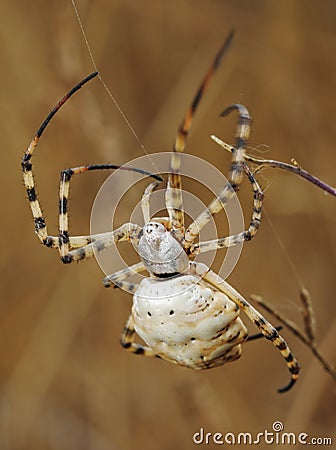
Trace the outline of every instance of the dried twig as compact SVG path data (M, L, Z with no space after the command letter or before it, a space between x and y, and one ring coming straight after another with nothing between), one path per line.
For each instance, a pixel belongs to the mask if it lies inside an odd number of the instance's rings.
M276 318L296 336L309 348L310 348L314 355L320 362L324 369L331 375L334 380L336 380L336 368L330 365L319 352L316 346L314 334L315 320L309 293L305 288L302 287L300 295L304 305L304 309L303 314L305 325L306 334L302 332L296 324L292 320L288 319L281 313L261 297L257 295L251 295L250 298L261 306Z
M244 159L253 163L259 166L258 171L267 166L280 169L287 170L299 176L312 183L324 191L336 197L336 188L333 187L301 168L299 164L294 160L292 160L293 164L290 164L279 161L256 158L250 155L246 154ZM215 141L219 145L226 150L230 152L234 152L234 147L226 143L216 136L211 134L211 139Z
M310 293L308 291L305 287L302 287L300 293L300 298L303 304L303 308L301 310L304 322L305 332L311 343L315 343L316 333L316 323L312 305Z

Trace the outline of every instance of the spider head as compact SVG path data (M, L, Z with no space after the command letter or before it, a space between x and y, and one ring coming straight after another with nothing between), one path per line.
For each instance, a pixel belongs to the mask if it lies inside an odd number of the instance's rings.
M180 243L174 238L169 230L162 223L154 221L150 221L144 226L142 236L139 242L138 249L139 255L148 271L152 274L161 277L172 276L182 272L189 266L189 260L186 253Z

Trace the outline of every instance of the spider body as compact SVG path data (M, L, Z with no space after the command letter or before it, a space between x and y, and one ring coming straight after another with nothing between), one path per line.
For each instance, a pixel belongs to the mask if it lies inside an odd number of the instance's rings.
M241 356L241 344L248 336L247 330L239 316L240 308L224 294L214 289L195 274L196 264L190 262L185 250L163 223L169 223L169 218L157 218L144 225L137 250L147 271L151 274L151 278L145 278L137 285L128 285L115 279L111 281L130 292L134 292L131 318L136 332L155 355L174 363L197 370L219 366L229 361L234 361ZM199 263L198 268L206 272L206 266ZM128 339L123 343L127 347ZM130 335L128 331L124 335Z
M147 271L158 278L164 278L182 273L189 266L189 260L187 255L183 248L176 238L172 235L170 230L168 230L162 222L153 220L145 225L143 228L141 237L138 246L138 253ZM160 220L167 223L169 219L162 219Z
M224 294L215 290L209 285L201 281L194 275L179 275L170 279L162 279L146 278L142 280L133 298L132 315L135 331L157 356L182 366L198 370L216 367L239 358L241 354L241 344L247 337L247 330L239 316L240 308Z
M88 236L71 236L69 232L68 207L70 182L74 175L96 170L132 170L162 181L161 177L136 168L123 167L107 164L81 166L61 172L59 207L59 236L49 236L35 188L31 158L41 136L51 119L65 102L87 82L98 74L94 73L84 79L59 101L37 131L24 155L22 165L23 177L38 238L47 247L59 250L61 261L67 264L89 258L109 247L124 241L131 242L139 254L140 262L105 277L104 282L106 287L114 285L127 291L134 296L132 311L122 334L121 345L132 353L148 356L157 356L196 370L215 367L239 358L241 351L241 344L248 340L246 329L239 316L241 310L268 340L278 349L285 361L291 376L289 384L278 391L283 393L292 387L299 375L299 365L285 341L274 327L237 291L208 267L192 260L199 253L224 248L250 241L256 234L260 225L263 194L245 160L245 150L249 135L251 119L247 108L239 104L232 105L223 112L222 117L237 110L239 117L228 182L204 211L199 214L187 228L185 227L180 173L181 154L184 150L194 114L211 78L231 42L234 33L230 33L205 76L178 131L171 156L165 199L168 217L151 219L149 198L159 183L153 182L147 186L141 201L145 227L132 223L126 223L118 229ZM225 205L236 195L245 174L253 189L253 213L248 229L237 234L203 242L197 242L199 233L212 217L224 209ZM150 275L138 284L127 281L131 275L146 271ZM135 342L137 334L143 339L146 345Z

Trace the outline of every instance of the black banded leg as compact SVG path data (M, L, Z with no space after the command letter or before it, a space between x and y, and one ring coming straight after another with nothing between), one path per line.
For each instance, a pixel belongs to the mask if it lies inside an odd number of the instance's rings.
M225 186L219 194L210 204L195 220L187 229L185 235L185 249L190 248L202 229L204 228L214 215L219 213L234 196L239 189L243 177L245 158L245 150L250 131L251 116L245 106L238 104L233 104L220 115L224 116L237 109L239 113L239 120L236 132L236 144L232 156L231 167L228 179L229 183Z
M178 130L173 147L173 152L171 156L170 169L168 177L168 184L166 192L166 205L171 223L176 236L179 240L183 241L184 229L184 216L182 198L182 184L180 172L181 162L181 158L180 154L185 150L187 138L189 133L194 115L202 97L205 92L214 73L218 68L223 57L230 45L233 37L233 32L231 32L216 56L212 64L206 74L185 116L183 121Z
M286 362L289 371L291 375L291 379L288 385L278 390L281 393L288 391L294 384L299 376L300 368L299 364L289 348L285 340L281 337L276 329L251 305L231 286L210 269L204 276L204 280L206 281L225 294L240 307L249 318L259 329L266 339L270 340L275 347L279 350ZM199 272L203 274L205 265L196 263L196 268L199 268Z
M248 229L245 233L245 240L251 240L256 234L259 228L261 222L263 201L264 201L264 194L261 188L255 178L252 172L246 163L244 163L244 171L248 178L252 186L254 196L253 197L253 209L251 221Z
M249 342L260 339L260 338L264 338L264 337L263 333L256 333L258 334L249 335L246 340L245 342ZM283 328L282 326L279 326L275 327L276 330L279 331Z
M123 348L130 352L135 354L140 355L151 357L160 357L152 351L150 347L139 344L134 342L136 336L136 332L134 328L134 322L131 314L130 315L124 328L121 338L121 344Z
M231 166L231 170L229 176L229 180L231 185L235 191L237 191L242 181L243 173L243 169L245 158L245 150L247 145L250 132L250 127L252 119L247 109L244 105L238 104L233 104L227 108L222 112L220 116L224 117L230 114L232 111L237 110L239 115L238 125L236 129L236 137L235 150L233 154Z
M71 250L78 249L93 243L93 242L102 240L107 238L112 235L112 232L104 232L106 233L101 233L93 235L73 236L69 237L69 245ZM59 236L48 236L48 248L59 249L60 247Z
M42 209L37 196L34 179L31 159L34 151L38 144L39 140L47 126L59 109L65 104L67 100L85 84L98 75L98 72L94 72L81 81L68 92L55 106L50 112L41 125L32 140L24 155L21 165L24 183L27 193L30 206L34 220L35 231L40 241L48 247L52 247L52 241L47 233L46 221L42 213Z
M245 241L250 241L256 234L259 228L261 221L262 208L264 197L264 195L259 185L249 167L244 162L244 171L247 176L248 177L253 189L254 195L252 216L248 230L235 235L213 240L196 243L191 245L189 252L194 255L212 250L223 248L227 248L244 242Z
M61 259L63 263L71 263L77 261L84 260L93 257L97 253L102 251L111 246L123 241L132 241L135 246L137 247L140 237L142 229L138 224L126 223L116 230L110 233L102 234L102 238L95 240L91 243L82 247L65 252L63 248L68 248L68 246L64 247L62 240L59 248L61 255Z
M99 241L112 233L103 233L91 236L75 236L69 237L67 229L58 236L52 236L48 235L46 221L42 214L42 209L36 193L31 161L30 160L34 149L38 142L38 138L36 136L32 142L26 153L22 163L23 175L24 182L28 196L32 213L34 219L35 231L40 241L46 246L50 248L59 248L64 247L64 243L68 247L68 251L86 246L95 241ZM64 190L61 183L60 192L62 190L60 202L60 224L62 214L62 225L68 225L67 210L69 187L65 184ZM90 166L85 166L92 168L86 170L95 170ZM114 168L118 168L120 166L114 166Z
M100 170L116 170L116 169L132 171L145 175L149 175L161 181L161 177L149 173L141 169L126 167L128 166L121 167L117 165L109 164L100 164L98 165L86 165L68 169L61 172L61 176L59 196L59 248L62 261L65 257L65 262L69 262L67 256L70 251L70 246L68 226L68 201L69 197L70 181L73 175L75 175L91 171ZM81 259L88 258L89 252L86 257Z
M125 290L131 294L135 293L139 285L131 282L127 282L124 280L130 277L136 273L139 273L145 270L145 265L141 262L126 268L107 276L103 280L104 286L108 288L114 285L117 287Z
M55 115L59 110L70 98L74 94L84 85L98 75L98 72L93 72L73 87L53 108L42 123L26 150L21 163L21 167L23 174L23 179L34 221L35 231L40 241L49 248L60 248L59 240L61 239L62 243L69 246L72 249L82 247L87 245L95 239L95 236L77 236L69 238L66 228L65 233L59 237L49 236L47 232L47 228L45 218L43 217L41 205L40 205L35 187L32 163L32 157L35 150L44 131ZM159 181L163 179L159 176L140 169L123 166L108 165L97 166L85 166L84 170L107 169L117 169L131 171L150 176ZM62 210L67 208L66 202L68 197L64 199L62 194L60 208ZM63 173L66 180L66 171ZM68 174L71 178L72 173Z

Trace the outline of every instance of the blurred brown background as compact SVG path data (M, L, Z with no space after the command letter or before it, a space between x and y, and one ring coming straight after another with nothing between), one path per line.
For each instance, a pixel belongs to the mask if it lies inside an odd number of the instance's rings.
M125 293L102 288L102 273L95 261L66 267L61 264L56 253L40 246L35 235L20 173L20 158L44 116L59 98L80 79L93 70L70 0L25 2L15 0L0 3L1 68L2 212L0 377L0 448L33 450L178 449L193 448L192 435L202 427L212 433L272 431L272 422L281 420L287 432L305 432L312 436L335 436L335 383L294 335L283 331L304 370L294 390L280 396L276 391L289 377L280 354L265 339L244 346L242 358L233 364L199 374L156 360L148 360L125 353L119 345L119 336L130 309L131 297ZM178 125L208 65L232 26L237 36L197 114L187 152L205 158L226 173L229 157L208 139L212 132L232 142L234 119L219 119L218 114L228 105L238 101L248 106L254 119L251 143L266 157L288 161L293 157L305 168L326 181L335 185L335 155L336 5L334 1L273 1L225 0L165 1L78 0L79 11L100 71L148 151L170 150ZM259 293L301 325L298 276L312 294L316 315L319 347L330 362L335 361L336 321L335 316L336 200L291 174L267 170L258 177L267 194L265 206L269 217L295 267L296 276L280 246L268 220L264 219L259 235L246 246L230 281L242 294ZM58 179L60 170L82 164L107 162L123 163L144 153L97 79L77 94L64 108L44 135L34 159L35 176L51 234L57 230ZM73 234L88 233L91 204L106 175L88 174L74 181L71 196L71 229ZM247 218L252 209L249 185L241 190ZM120 221L128 220L127 204L121 212Z

